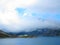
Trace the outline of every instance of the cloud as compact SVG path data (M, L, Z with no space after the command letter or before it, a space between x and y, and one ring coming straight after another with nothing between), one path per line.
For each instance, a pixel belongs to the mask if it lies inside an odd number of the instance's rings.
M46 13L46 12L49 12L50 13L50 12L60 12L59 6L60 7L60 5L59 5L60 3L59 3L59 0L56 1L56 0L51 0L49 1L49 0L0 0L0 29L3 29L3 28L7 30L12 31L12 32L16 32L16 31L31 31L31 29L36 29L37 28L51 27L52 28L52 27L54 28L57 27L57 28L60 28L60 26L59 23L55 23L56 21L54 22L54 20L51 21L49 19L48 20L47 19L46 20L45 19L43 20L43 19L39 19L38 16L37 17L32 16L32 13L37 13L37 16L38 14L43 13L45 12ZM18 9L19 11L15 10ZM39 16L42 16L42 14L40 15ZM21 17L20 15L22 15ZM23 14L20 13L23 13ZM18 12L20 12L18 13ZM3 26L1 27L1 26ZM22 10L21 9L22 9ZM26 10L25 9L26 9ZM24 11L25 10L25 11ZM34 14L35 15L35 14ZM43 17L44 18L44 17Z
M45 12L46 14L46 12L53 13L59 13L60 11L60 0L36 0L39 2L35 3L37 4L31 7L29 7L30 9L38 13L38 12L41 13Z

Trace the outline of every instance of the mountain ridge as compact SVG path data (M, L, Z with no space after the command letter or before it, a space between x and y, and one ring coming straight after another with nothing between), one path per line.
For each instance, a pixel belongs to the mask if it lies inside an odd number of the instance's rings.
M0 31L0 37L32 37L45 36L60 36L60 29L56 30L58 29L47 29L49 28L39 29L40 28L36 29L33 31L28 32L22 31L17 33L9 32L5 32L1 30Z

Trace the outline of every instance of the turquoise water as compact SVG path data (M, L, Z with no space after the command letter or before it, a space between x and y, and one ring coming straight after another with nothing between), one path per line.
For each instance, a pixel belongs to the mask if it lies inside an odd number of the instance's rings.
M12 38L0 39L0 45L60 45L60 37L40 37L36 38Z

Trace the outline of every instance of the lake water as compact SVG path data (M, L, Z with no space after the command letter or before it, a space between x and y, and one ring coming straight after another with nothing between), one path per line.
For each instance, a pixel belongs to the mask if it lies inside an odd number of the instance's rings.
M0 45L60 45L60 37L40 37L36 38L12 38L0 39Z

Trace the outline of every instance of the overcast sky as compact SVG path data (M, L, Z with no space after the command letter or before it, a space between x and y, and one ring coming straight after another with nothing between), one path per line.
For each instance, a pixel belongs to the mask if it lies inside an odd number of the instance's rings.
M14 32L23 31L32 31L32 29L41 28L47 28L45 27L50 28L60 28L60 0L0 0L0 29L6 31Z

